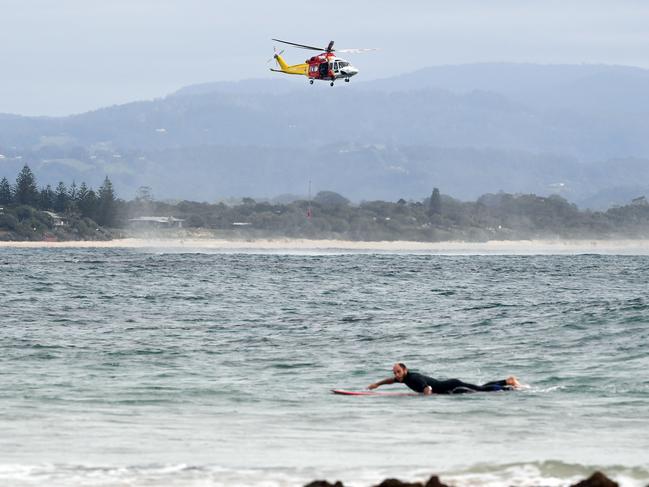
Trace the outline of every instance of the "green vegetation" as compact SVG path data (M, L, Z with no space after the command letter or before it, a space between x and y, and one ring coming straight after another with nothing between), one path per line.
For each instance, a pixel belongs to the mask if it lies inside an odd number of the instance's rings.
M0 182L0 240L103 240L112 238L112 234L103 227L109 226L114 222L116 214L116 201L111 182L106 178L98 195L83 182L78 189L74 181L69 188L61 181L53 191L49 184L39 190L35 176L26 164L18 175L15 185L11 185L5 177Z
M441 194L436 187L431 196L422 201L369 201L354 205L337 193L321 192L310 202L303 200L285 204L276 204L244 198L239 205L211 204L186 201L175 204L160 202L151 199L139 199L123 204L130 215L161 215L184 219L185 229L197 228L213 230L221 237L252 238L280 237L367 240L404 240L427 241L461 240L470 241L557 238L571 239L594 238L649 238L649 205L644 197L638 198L627 206L612 208L605 212L582 211L560 196L541 197L533 195L516 195L501 193L484 195L475 202L463 202Z
M177 225L179 219L183 221L183 232L206 230L211 234L226 238L268 238L275 237L368 240L406 240L429 241L459 240L472 241L553 238L575 239L588 238L649 238L649 202L642 196L625 206L612 208L604 212L582 211L560 196L542 197L528 194L516 195L506 193L486 194L474 202L463 202L442 194L437 187L424 201L370 201L354 204L340 194L329 191L319 192L312 201L300 200L282 205L244 197L237 205L215 204L186 201L171 203L155 201L148 186L140 188L135 199L127 202L116 198L111 181L107 177L97 193L83 183L78 188L74 182L68 187L61 181L53 191L49 185L38 190L35 179L29 168L25 165L13 186L4 178L0 183L0 239L8 240L61 239L105 239L128 232L133 234L143 230L150 234ZM141 221L139 231L131 227L131 219L145 216L165 217L158 221Z

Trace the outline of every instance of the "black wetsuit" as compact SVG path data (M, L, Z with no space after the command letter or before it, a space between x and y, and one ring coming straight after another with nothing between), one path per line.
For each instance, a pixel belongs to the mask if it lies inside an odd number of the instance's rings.
M464 382L457 379L437 380L419 373L408 371L402 382L413 390L419 393L423 393L426 387L430 386L433 394L452 394L476 392L487 392L507 390L513 390L514 388L508 385L505 380L489 382L480 386Z

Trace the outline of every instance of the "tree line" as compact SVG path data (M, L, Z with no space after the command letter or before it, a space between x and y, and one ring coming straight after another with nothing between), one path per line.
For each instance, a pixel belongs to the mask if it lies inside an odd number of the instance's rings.
M460 201L442 193L435 187L430 196L419 201L364 201L356 205L340 194L330 191L321 191L311 199L298 199L284 204L245 198L237 204L211 203L187 201L173 203L155 200L149 187L141 187L134 199L126 201L117 198L108 176L96 192L84 183L67 185L60 181L54 190L49 185L39 188L29 167L25 165L12 186L4 177L0 182L0 207L8 205L11 215L0 213L0 238L37 238L38 232L52 227L49 217L38 214L38 210L55 212L66 216L75 233L67 234L60 228L57 235L61 238L110 238L103 228L128 229L132 218L143 216L174 217L183 220L185 229L206 229L223 237L242 238L284 237L307 238L334 238L358 240L404 240L433 241L456 240L475 241L544 238L649 238L649 204L645 197L639 197L628 204L603 211L581 210L561 196L555 195L544 197L531 194L511 194L503 192L483 195L475 201ZM14 235L6 236L7 230L14 231Z
M603 211L581 210L561 196L555 195L544 197L531 194L514 194L504 193L486 194L472 202L461 201L441 193L438 188L434 188L430 196L419 201L365 201L355 205L339 193L328 191L319 192L312 200L303 199L283 204L244 198L236 205L216 204L187 201L172 203L157 201L148 193L146 197L124 203L124 209L131 215L166 215L184 219L185 227L215 230L219 235L252 238L260 237L333 238L360 240L398 240L433 241L456 240L474 241L555 238L575 239L584 238L611 238L616 237L649 238L649 204L643 196L626 205Z
M101 226L112 227L116 224L117 216L117 200L112 183L107 176L97 192L83 181L78 187L74 181L68 186L61 180L54 189L49 185L39 188L35 177L29 166L25 165L17 176L16 181L12 186L5 176L0 181L0 205L22 205L43 211L51 211L63 214L75 214L92 220Z

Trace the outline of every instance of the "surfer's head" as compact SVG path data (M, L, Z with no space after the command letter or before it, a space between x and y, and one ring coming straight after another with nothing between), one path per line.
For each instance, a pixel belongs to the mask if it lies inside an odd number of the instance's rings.
M395 363L392 370L394 375L395 380L399 382L403 382L404 379L407 374L408 370L405 364L401 363Z

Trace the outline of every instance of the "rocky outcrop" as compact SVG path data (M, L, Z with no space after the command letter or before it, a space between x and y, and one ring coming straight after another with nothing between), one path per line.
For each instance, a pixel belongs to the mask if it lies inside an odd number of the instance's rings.
M618 483L614 482L601 472L595 471L590 477L575 484L570 487L619 487Z
M303 487L343 487L343 485L340 481L336 481L336 482L332 484L327 481L323 480L316 480L312 482L311 482Z
M373 487L450 487L442 483L437 476L433 475L425 484L420 482L404 482L397 479L389 478ZM590 477L571 486L572 487L619 487L618 483L614 482L601 472L595 471ZM341 481L337 481L333 484L323 480L317 480L303 486L306 487L344 487Z
M390 479L386 479L375 487L423 487L422 483L418 482L412 482L414 483L407 482L403 482L397 479L388 478Z
M395 479L387 479L382 482L375 487L449 487L441 482L437 476L431 476L429 480L424 484L420 482L412 482L414 483L405 482Z

